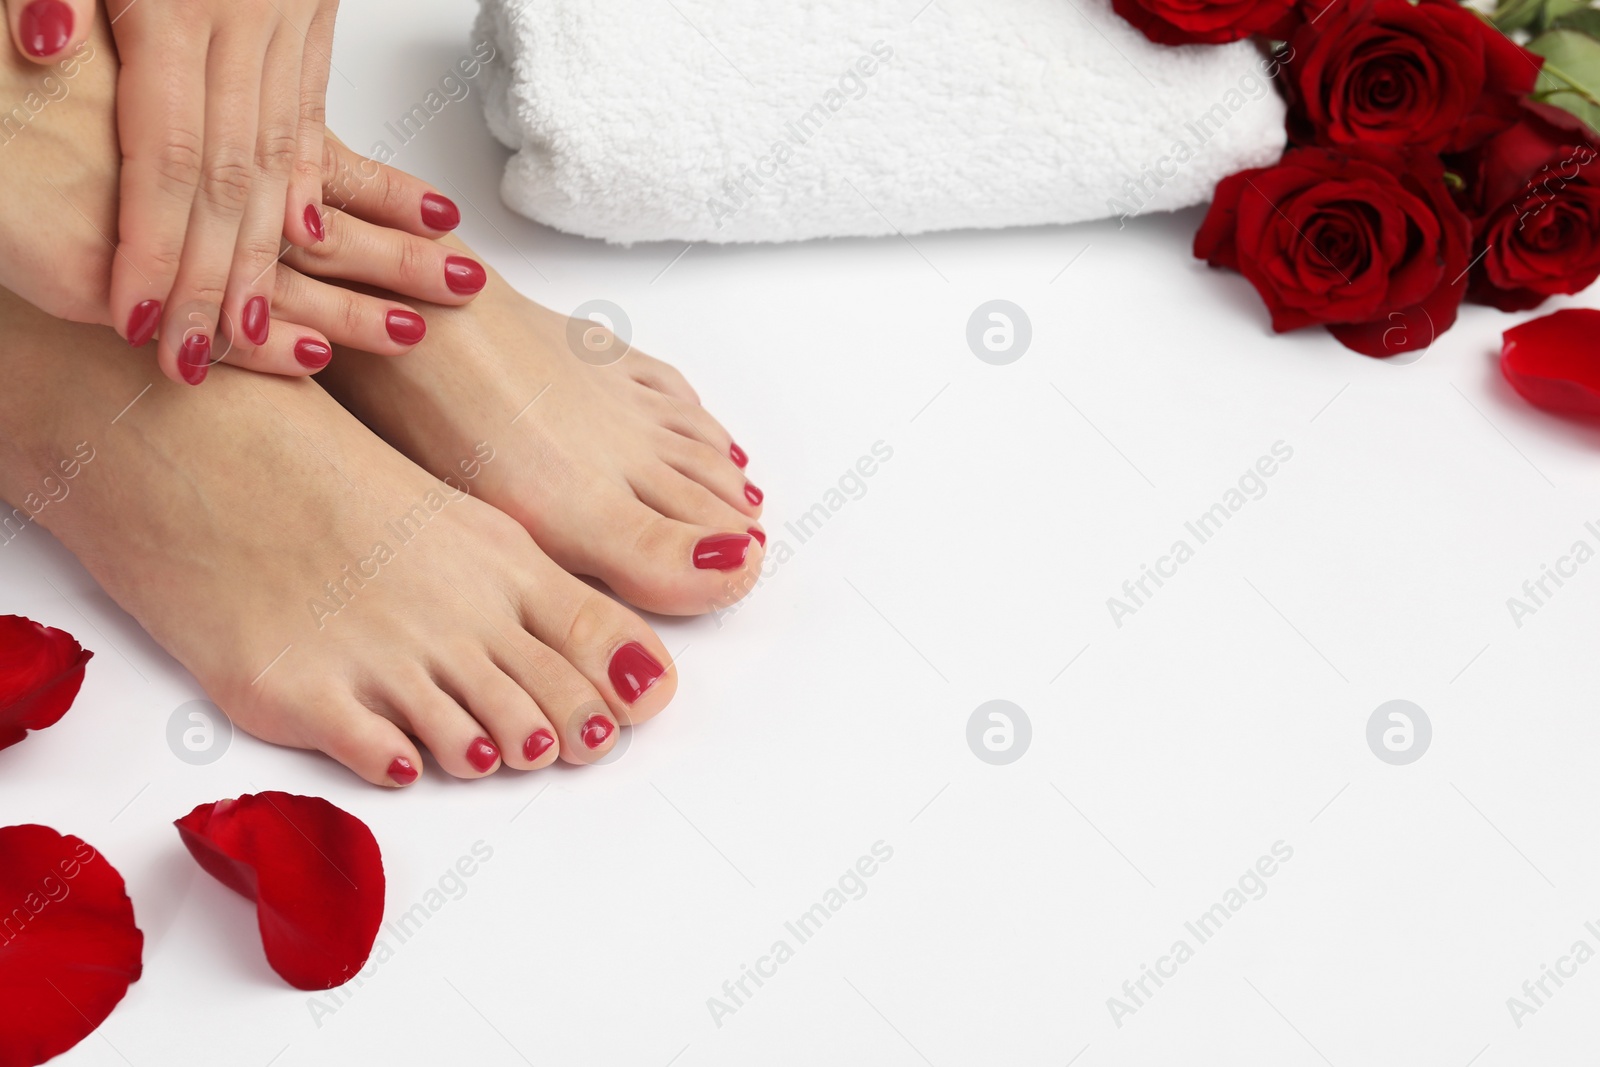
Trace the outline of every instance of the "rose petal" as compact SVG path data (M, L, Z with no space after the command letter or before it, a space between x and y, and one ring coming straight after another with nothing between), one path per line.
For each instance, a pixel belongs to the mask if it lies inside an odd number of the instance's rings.
M0 616L0 750L22 741L29 730L40 730L55 724L71 706L83 681L85 665L92 656L70 634L15 615Z
M34 1067L72 1048L101 1024L141 975L143 936L137 927L123 879L113 866L82 840L35 824L0 828L0 1067Z
M1516 391L1533 405L1559 413L1600 418L1600 309L1567 308L1526 322L1503 332L1501 371Z
M308 990L329 989L347 982L363 967L371 951L384 913L385 879L380 849L366 824L323 799L270 791L200 806L176 823L184 842L202 868L230 888L256 902L260 932L269 965L292 986Z

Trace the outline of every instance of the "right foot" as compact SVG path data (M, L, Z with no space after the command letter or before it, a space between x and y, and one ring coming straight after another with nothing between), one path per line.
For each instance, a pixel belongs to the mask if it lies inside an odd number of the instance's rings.
M655 634L634 614L558 568L517 523L481 501L442 484L378 440L314 384L217 366L202 392L165 381L107 330L58 323L1 290L0 497L23 501L86 442L94 457L77 471L69 496L40 513L40 519L243 730L275 744L322 750L376 785L408 785L424 769L414 736L449 774L476 779L505 764L521 769L598 760L616 744L617 724L642 721L666 706L676 688L668 654ZM454 484L471 489L469 475L495 467L485 452L463 455Z

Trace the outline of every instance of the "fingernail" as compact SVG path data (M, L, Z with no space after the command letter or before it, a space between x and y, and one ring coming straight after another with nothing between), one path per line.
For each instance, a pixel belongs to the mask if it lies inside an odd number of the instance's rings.
M730 443L729 453L732 460L738 467L742 469L746 467L748 463L748 456L740 446L735 443Z
M244 334L252 344L258 346L265 344L268 338L270 326L270 319L266 298L258 295L248 300L243 310L242 323Z
M180 348L178 362L180 374L188 384L199 385L207 375L210 363L211 339L207 334L197 333L186 337Z
M591 749L596 749L603 745L611 735L615 727L611 721L603 716L595 715L586 721L582 727L580 735L585 745Z
M314 370L320 369L330 363L332 352L329 346L312 338L301 338L294 347L294 354L296 359L301 365Z
M64 49L72 35L74 24L73 10L61 0L36 0L23 9L20 19L20 34L24 49L33 57L44 57L54 55Z
M460 223L460 213L458 208L450 199L435 193L423 194L421 205L421 216L425 225L432 229L443 231L453 230Z
M523 752L525 759L529 762L535 762L555 744L555 738L548 730L540 729L531 734L524 743Z
M744 494L747 500L753 505L760 505L764 498L764 494L759 488L752 484L747 482L744 487Z
M303 216L305 226L308 231L317 242L323 242L326 236L322 217L317 205L308 205L305 209Z
M665 670L655 658L638 642L630 642L616 651L611 659L608 670L609 676L615 691L628 704L634 703L663 676Z
M386 317L386 326L389 336L398 344L410 346L419 343L426 333L426 325L421 316L413 312L396 309L389 311Z
M699 569L729 570L742 566L752 539L748 534L720 534L704 538L694 547L693 558L694 566Z
M400 757L395 759L390 765L387 772L390 779L400 786L411 785L418 777L418 772L408 759Z
M747 532L756 540L759 545L765 547L767 539L765 533L758 528L750 528Z
M157 300L144 300L136 305L130 313L127 324L126 333L130 346L141 347L149 342L153 337L161 319L162 303Z
M495 765L499 758L498 750L488 739L480 737L474 740L469 746L467 752L468 761L474 769L481 773L486 772Z
M447 258L445 272L447 284L452 292L462 295L470 295L481 291L486 283L486 272L478 262L462 257L452 256Z

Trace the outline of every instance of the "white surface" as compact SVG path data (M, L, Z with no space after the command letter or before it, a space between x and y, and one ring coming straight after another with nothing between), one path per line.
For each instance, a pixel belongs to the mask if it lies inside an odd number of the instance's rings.
M483 74L491 129L514 150L501 188L513 209L564 231L620 242L667 240L749 242L1074 222L1205 202L1220 177L1275 160L1284 143L1283 110L1254 44L1178 48L1156 45L1112 12L1108 0L1009 0L1003 3L930 4L922 0L795 0L781 4L728 0L641 4L636 0L485 0L480 33L499 53Z
M1504 602L1599 519L1600 436L1534 412L1512 396L1493 370L1500 329L1524 318L1475 308L1417 364L1395 367L1352 354L1319 333L1274 339L1248 285L1188 258L1195 213L1137 223L763 248L693 247L619 249L552 234L499 208L493 195L503 157L473 106L445 112L398 160L462 199L468 239L532 296L562 309L602 296L627 308L640 346L682 366L750 453L775 535L881 439L895 457L730 618L661 622L667 647L684 650L679 698L612 766L378 792L326 760L237 738L221 762L195 769L168 753L164 724L198 689L37 530L0 552L5 609L68 628L97 652L78 704L61 723L0 754L0 816L83 835L123 870L148 940L145 976L99 1032L58 1062L76 1065L543 1064L1008 1064L1541 1065L1587 1063L1595 1046L1600 962L1590 962L1517 1030L1504 1003L1600 919L1600 862L1593 848L1600 732L1592 681L1600 563L1589 564L1518 630ZM197 870L169 823L199 802L266 788L321 794L367 820L385 847L393 920L482 839L494 858L323 1025L264 965L247 904ZM333 109L344 136L362 146L465 51L472 4L346 6ZM1295 456L1137 615L1114 628L1104 603L1280 439ZM1115 1028L1105 1004L1280 838L1295 856L1140 1012ZM716 1027L705 1004L880 839L895 856L745 1007ZM968 314L992 296L1020 303L1033 319L1033 348L1005 368L975 360L963 339ZM1431 751L1406 768L1376 760L1363 737L1371 711L1393 697L1417 701L1435 724ZM968 751L964 727L977 704L997 697L1026 708L1035 736L1020 762L993 768Z

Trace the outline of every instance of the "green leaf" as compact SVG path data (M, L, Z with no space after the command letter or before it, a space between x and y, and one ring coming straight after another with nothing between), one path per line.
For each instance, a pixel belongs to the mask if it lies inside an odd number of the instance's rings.
M1600 38L1600 10L1590 7L1585 7L1579 10L1559 16L1552 24L1554 28L1570 29L1584 33L1592 37Z
M1544 0L1500 0L1490 18L1496 27L1507 33L1531 27L1540 17Z
M1544 57L1546 61L1535 87L1535 97L1576 115L1600 133L1600 40L1576 30L1558 29L1542 34L1527 44L1529 50Z
M1555 26L1562 18L1587 12L1595 13L1587 0L1542 0L1535 26L1539 30L1546 30Z

